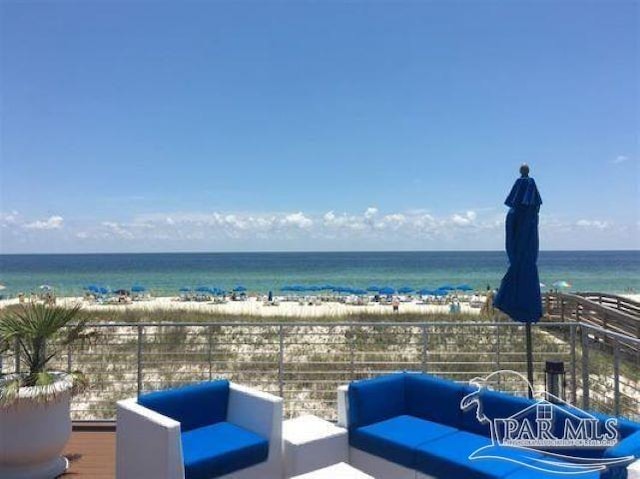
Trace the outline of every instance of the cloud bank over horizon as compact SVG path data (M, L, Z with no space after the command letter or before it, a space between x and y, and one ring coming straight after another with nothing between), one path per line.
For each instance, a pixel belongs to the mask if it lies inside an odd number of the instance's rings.
M281 212L187 212L181 211L134 214L128 219L88 219L68 218L61 213L38 218L24 216L17 211L0 212L0 253L49 253L215 251L290 251L416 250L499 250L503 248L505 211L490 208L455 212L451 214L436 214L429 210L387 211L371 206L359 212L329 210L324 212L289 211ZM541 249L638 249L640 245L640 223L624 224L598 218L569 219L543 213L540 219Z

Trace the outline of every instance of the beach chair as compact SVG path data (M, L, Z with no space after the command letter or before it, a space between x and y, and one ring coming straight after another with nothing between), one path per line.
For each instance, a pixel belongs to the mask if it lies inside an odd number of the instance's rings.
M116 464L116 479L208 479L221 477L227 479L282 479L282 422L283 418L282 399L275 396L222 380L217 380L169 390L155 392L117 402Z

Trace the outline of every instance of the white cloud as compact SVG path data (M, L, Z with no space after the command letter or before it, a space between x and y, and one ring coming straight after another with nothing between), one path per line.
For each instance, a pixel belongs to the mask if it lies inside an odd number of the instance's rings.
M19 220L19 215L17 211L14 210L8 213L0 213L0 227L7 227L16 224Z
M108 232L113 234L113 235L127 239L133 239L135 235L125 227L120 224L116 222L105 221L100 224L105 227Z
M611 161L614 164L620 164L626 162L630 159L628 156L624 155L619 155Z
M263 212L224 211L208 212L180 212L174 211L137 215L127 220L120 218L103 221L79 220L67 222L60 216L52 216L46 219L25 218L14 212L0 214L3 248L8 251L18 248L26 240L44 245L54 244L46 230L61 230L54 240L72 252L76 241L78 250L89 248L102 251L151 250L169 251L173 250L278 249L329 249L342 250L358 248L369 249L501 249L504 241L504 211L487 211L475 208L446 215L435 215L430 207L401 211L381 211L373 206L356 213L332 210L316 213L303 211ZM594 244L604 244L611 239L631 237L630 231L636 224L628 225L603 219L581 218L564 218L545 212L539 220L543 248L581 246L574 238L586 238ZM28 235L24 234L25 228L32 232ZM589 231L588 236L579 233Z
M477 218L477 213L473 211L467 211L464 215L458 214L454 214L451 218L452 223L458 226L468 226L472 225Z
M47 230L60 229L63 227L64 219L60 216L54 215L45 220L38 220L25 224L23 228L38 230Z
M606 229L610 226L610 222L599 220L593 220L581 219L576 222L576 226L583 228L592 228L601 230Z
M374 218L378 213L378 209L374 207L369 207L365 210L364 217L365 219L370 220Z
M313 225L313 221L306 216L301 212L296 213L288 214L281 220L281 223L286 226L289 225L293 225L303 229L309 228Z

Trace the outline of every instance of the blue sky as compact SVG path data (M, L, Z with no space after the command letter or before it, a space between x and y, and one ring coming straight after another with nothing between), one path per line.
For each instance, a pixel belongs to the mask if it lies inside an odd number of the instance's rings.
M543 249L611 249L640 247L640 193L638 4L633 2L521 1L460 2L68 2L1 2L1 87L0 252L184 251L410 249L501 249L503 242L504 199L522 162L529 162L543 196L541 235Z

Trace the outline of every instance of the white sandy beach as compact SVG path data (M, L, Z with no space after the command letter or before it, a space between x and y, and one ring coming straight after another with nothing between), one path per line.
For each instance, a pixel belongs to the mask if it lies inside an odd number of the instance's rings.
M354 305L337 302L323 302L317 305L300 304L296 301L281 301L277 306L265 305L261 299L250 297L243 301L229 301L223 304L215 304L211 302L204 302L182 301L175 297L155 297L149 300L132 302L127 304L99 304L87 302L81 297L57 298L57 304L67 306L80 304L87 310L98 311L111 310L126 311L124 310L167 311L193 311L240 316L269 317L279 316L294 317L312 317L343 316L360 313L377 314L393 314L392 306L388 304L383 305L372 302L366 305ZM415 300L400 303L399 314L432 313L449 313L449 305L426 304ZM471 308L468 303L464 302L460 304L462 313L479 314L480 308ZM18 303L17 299L0 300L0 307Z

